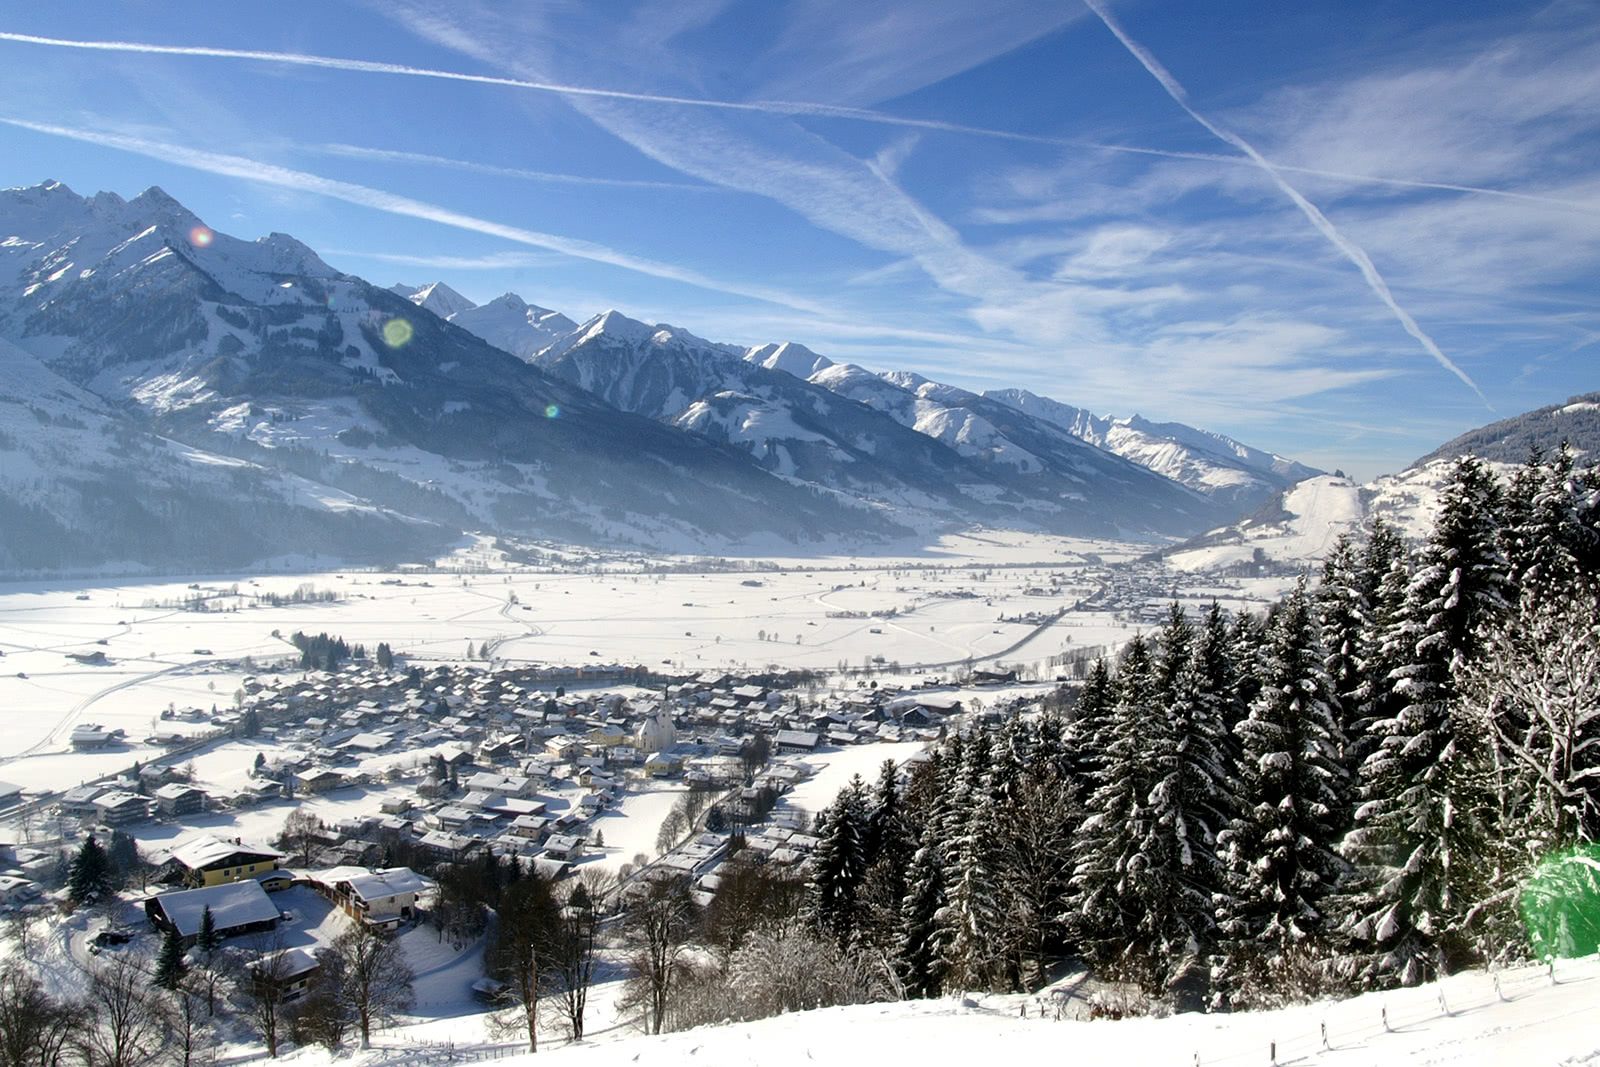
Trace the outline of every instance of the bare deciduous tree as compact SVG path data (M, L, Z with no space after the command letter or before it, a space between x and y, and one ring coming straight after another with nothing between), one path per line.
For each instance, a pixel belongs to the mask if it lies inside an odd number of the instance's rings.
M358 1026L362 1050L369 1047L373 1023L385 1024L414 1004L413 983L415 976L397 939L379 927L359 921L339 935L328 948L318 952L317 958L332 980L331 989Z
M166 1026L165 1060L174 1067L208 1067L216 1061L216 1041L209 1025L206 1004L207 994L202 980L192 975L177 986L163 1001L161 1006Z
M543 989L553 935L559 921L557 907L547 881L534 873L507 886L499 905L495 940L490 952L490 967L497 978L506 984L507 993L518 1009L508 1025L517 1025L526 1032L530 1052L537 1051L539 996Z
M321 819L304 809L297 809L286 816L277 844L298 860L298 865L303 867L310 866L312 854L318 845L317 833L323 826Z
M8 961L0 970L0 1067L60 1067L72 1045L72 1038L81 1027L84 1016L80 1005L50 998L36 977L15 961Z
M623 1006L643 1007L647 1032L661 1033L672 992L684 966L684 955L696 918L695 906L683 881L672 879L651 882L647 891L628 911L626 922L634 941L634 948L629 957L631 974L623 998Z
M596 948L599 923L599 908L611 887L611 879L602 872L590 871L574 887L562 909L549 955L548 983L559 1000L560 1011L567 1024L571 1040L583 1039L588 992L592 984L597 960Z
M154 1058L162 1046L163 1020L145 963L132 954L108 954L90 971L85 991L85 1005L90 1024L79 1029L77 1034L83 1057L93 1067L140 1067Z
M275 928L253 936L248 946L248 957L243 966L237 986L242 1016L257 1030L266 1046L269 1057L277 1057L280 1029L284 1022L283 999L283 986L290 970L290 959L285 954L286 944L281 930Z

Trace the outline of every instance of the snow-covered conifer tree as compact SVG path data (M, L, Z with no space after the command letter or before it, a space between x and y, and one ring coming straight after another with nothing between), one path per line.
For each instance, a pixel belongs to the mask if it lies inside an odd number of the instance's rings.
M1220 856L1227 870L1227 890L1219 900L1218 917L1221 936L1219 983L1235 997L1254 998L1263 994L1259 982L1282 982L1283 972L1327 933L1326 903L1346 868L1334 849L1345 818L1347 799L1346 776L1337 758L1341 746L1329 685L1303 580L1274 614L1259 670L1260 692L1237 730L1243 753L1240 769L1240 813L1219 837Z

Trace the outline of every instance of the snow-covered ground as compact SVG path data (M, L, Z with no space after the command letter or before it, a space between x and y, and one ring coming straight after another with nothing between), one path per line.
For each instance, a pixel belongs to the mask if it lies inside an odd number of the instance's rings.
M899 666L901 677L948 671L968 661L1043 664L1051 656L1089 646L1118 644L1132 636L1128 621L1109 611L1072 611L1048 625L1003 619L1043 618L1097 591L1108 565L1149 547L996 533L947 537L938 549L894 559L772 560L775 570L643 573L658 564L686 565L686 560L611 560L602 574L578 567L444 574L347 572L265 577L0 583L0 760L9 760L0 776L29 788L70 784L122 769L145 753L142 742L155 728L194 733L206 725L156 719L168 707L228 708L246 673L269 673L296 655L286 639L296 631L327 632L372 649L382 641L413 661L461 660L487 643L507 663L641 663L668 671L777 666L822 669ZM67 734L81 721L126 730L130 746L103 754L67 752ZM338 595L337 602L266 606L250 597L292 593L302 585ZM183 611L173 606L196 596L223 610ZM491 562L479 546L455 562L464 565ZM1249 595L1235 587L1220 594L1246 604Z

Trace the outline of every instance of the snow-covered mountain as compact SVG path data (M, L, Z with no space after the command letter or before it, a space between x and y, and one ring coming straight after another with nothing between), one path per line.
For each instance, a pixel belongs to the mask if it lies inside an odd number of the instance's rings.
M1429 536L1455 461L1440 459L1362 484L1336 475L1317 475L1304 480L1280 494L1251 517L1196 537L1163 553L1168 564L1183 570L1212 571L1233 569L1256 562L1291 571L1317 567L1341 534L1361 535L1378 517L1398 529L1405 538L1417 543ZM1492 464L1503 476L1511 473L1510 465Z
M1136 415L1126 418L1103 416L1019 389L989 390L983 395L1065 428L1074 435L1244 511L1252 511L1284 489L1322 472L1286 458L1251 447L1226 436L1176 423L1155 423Z
M1436 459L1458 457L1468 453L1501 463L1522 464L1534 448L1552 454L1564 441L1589 464L1600 452L1600 392L1569 397L1564 403L1550 405L1477 428L1455 438L1416 461L1413 466L1425 465Z
M609 310L535 357L535 365L620 407L743 448L773 472L948 519L1090 535L1183 533L1227 513L1205 497L996 402L928 382L880 378L854 366L834 363L794 344L748 349L705 341L675 326L650 326Z
M398 284L391 286L390 290L444 319L449 320L458 313L472 309L477 305L442 282L438 282L419 287Z
M444 319L468 330L495 347L527 360L568 335L577 328L577 324L561 313L527 303L514 293L507 293L482 305L476 305L440 281L421 287L398 284L389 289Z
M183 554L152 538L152 551L132 560L154 566L232 561L247 546L260 557L314 551L386 559L449 546L467 529L571 540L721 546L751 537L799 542L834 536L875 537L901 530L879 507L773 476L739 449L617 410L390 292L334 270L292 237L276 234L251 243L214 231L157 188L127 202L113 193L84 198L53 182L0 193L0 335L78 393L66 394L32 369L27 378L103 416L104 449L84 453L84 442L22 454L20 434L0 443L0 492L9 510L41 515L42 527L78 532L97 486L116 486L93 520L110 531L148 511L171 527L203 513L242 516L232 526L211 518L207 530L248 526L251 536L207 554ZM211 476L180 480L189 503L143 508L152 435L187 446L226 475L257 511L210 492ZM106 543L69 540L77 566L114 562ZM346 526L346 538L293 520L297 507ZM380 516L395 528L390 536L372 536L357 515ZM66 453L96 456L91 482ZM421 303L452 304L448 288L432 287ZM280 484L256 469L304 480ZM34 494L12 472L29 471Z
M794 459L794 442L815 443L829 434L796 427L796 412L779 410L788 401L773 394L773 385L752 393L748 372L729 364L735 355L756 368L781 372L873 409L971 459L1024 474L1042 474L1065 460L1067 470L1102 464L1065 439L1071 437L1135 463L1212 499L1219 513L1247 513L1283 489L1318 471L1219 435L1177 424L1155 424L1140 418L1106 419L1018 389L976 394L904 372L876 374L853 364L839 364L794 342L747 347L709 342L675 326L643 324L612 310L560 336L570 320L507 295L498 299L513 308L511 314L486 315L488 307L452 314L454 322L619 406L719 439L740 442L778 471L807 478ZM842 460L856 442L833 439L834 457ZM814 414L831 406L811 394L807 406ZM397 291L429 293L438 287L397 287ZM867 484L888 484L868 473Z

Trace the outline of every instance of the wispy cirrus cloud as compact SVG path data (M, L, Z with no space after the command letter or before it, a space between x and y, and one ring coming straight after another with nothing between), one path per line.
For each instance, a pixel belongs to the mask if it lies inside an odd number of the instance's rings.
M1110 14L1102 0L1084 0L1087 5L1123 45L1160 84L1167 94L1192 118L1215 136L1247 155L1299 209L1316 230L1356 266L1372 291L1391 312L1400 324L1434 360L1468 386L1492 410L1487 398L1474 380L1446 355L1415 319L1395 298L1387 282L1364 250L1340 231L1323 213L1296 189L1248 142L1231 130L1207 118L1193 107L1184 88L1149 51L1135 41Z
M765 287L719 281L692 270L624 253L596 243L507 225L393 193L240 156L207 151L188 146L113 133L0 116L0 124L130 152L199 171L324 196L382 212L441 224L705 289L819 313L825 309L820 304Z
M773 99L734 100L610 89L562 82L479 74L324 55L190 45L164 45L133 41L69 39L0 31L0 41L78 50L202 58L221 58L368 74L453 81L544 93L569 98L591 98L791 117L826 118L1022 144L1249 167L1257 165L1250 157L1175 150L1107 141L1044 135L896 114L865 107L816 101ZM1432 189L1550 204L1586 213L1600 213L1595 205L1536 193L1416 177L1399 177L1383 173L1379 167L1369 172L1273 162L1274 169L1357 185L1391 186L1402 189ZM406 22L438 43L481 59L492 58L495 51L447 18L431 14L410 16ZM539 180L583 180L508 167L503 174ZM489 174L488 165L453 160L455 165ZM449 166L441 156L426 161Z

